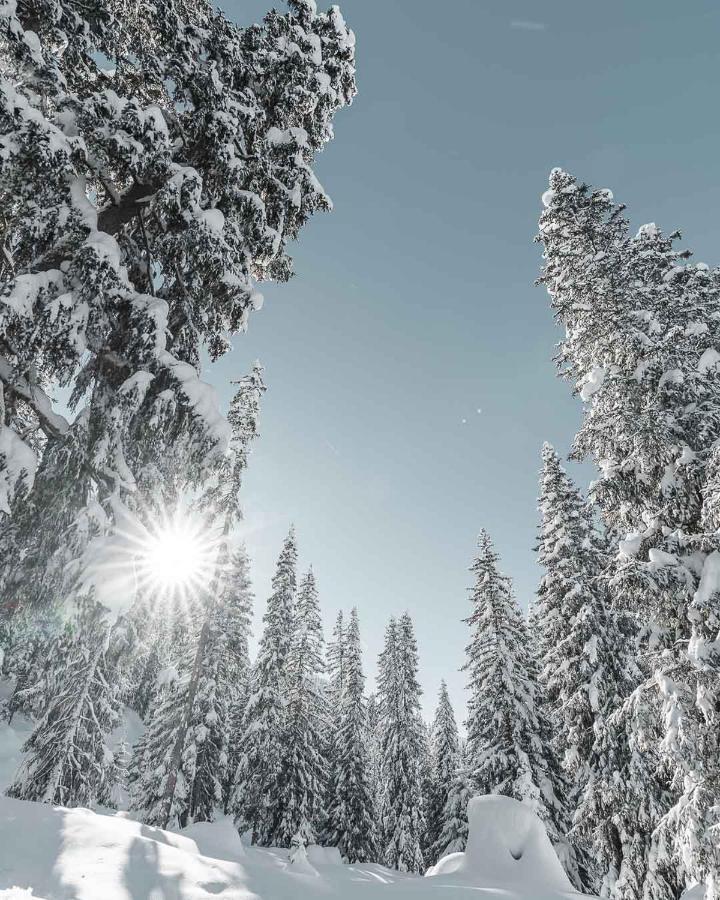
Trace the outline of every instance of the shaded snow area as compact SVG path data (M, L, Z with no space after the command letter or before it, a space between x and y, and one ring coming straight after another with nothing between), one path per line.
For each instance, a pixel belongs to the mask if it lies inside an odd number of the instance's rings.
M336 851L312 847L300 864L289 863L288 851L244 847L229 820L192 826L181 833L166 832L131 820L126 813L102 815L83 809L58 808L5 798L0 798L0 897L7 900L180 900L218 897L234 900L373 900L386 897L401 900L471 900L557 900L582 897L571 889L539 820L522 803L503 797L484 797L471 800L470 838L467 852L444 858L425 878L400 874L378 865L342 865Z

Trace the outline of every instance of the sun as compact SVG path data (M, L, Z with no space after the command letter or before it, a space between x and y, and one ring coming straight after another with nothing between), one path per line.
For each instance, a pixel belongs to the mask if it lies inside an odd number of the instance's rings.
M148 530L147 539L139 560L140 575L143 581L156 591L163 594L197 594L209 586L214 572L217 548L202 532L197 523L177 513L173 518L167 520Z

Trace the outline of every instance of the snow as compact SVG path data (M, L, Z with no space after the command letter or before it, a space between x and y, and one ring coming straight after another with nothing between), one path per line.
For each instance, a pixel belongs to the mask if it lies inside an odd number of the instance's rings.
M680 900L706 900L706 890L704 885L700 884L696 884L682 894Z
M9 513L11 500L19 481L23 481L28 490L32 487L38 462L34 452L12 429L0 423L0 457L3 461L3 465L0 471L0 511Z
M697 369L701 374L705 374L712 369L715 369L720 361L720 353L713 348L708 348L703 353L699 359Z
M720 552L714 550L707 557L704 563L700 583L694 597L694 604L698 606L702 606L708 603L713 596L720 590Z
M448 879L451 884L470 883L484 888L497 889L498 896L532 898L536 900L548 900L573 895L578 897L562 867L541 821L528 805L509 797L494 795L473 797L468 804L469 834L465 852L452 854L442 859L428 871L427 877ZM493 896L493 893L483 891L483 896ZM439 891L438 900L445 895Z
M606 373L605 367L595 366L587 376L585 381L580 391L580 396L582 400L586 402L599 390L603 383Z
M0 722L0 792L4 793L13 780L22 758L22 746L32 731L32 722L21 714L16 714L13 718L12 726L4 721ZM13 682L5 680L0 685L0 697L4 700L11 696Z
M375 900L379 897L402 900L462 900L470 889L488 900L580 900L564 874L540 821L525 805L506 797L476 797L470 804L470 834L467 852L446 857L424 878L395 872L376 864L343 865L327 848L309 847L302 862L290 863L288 850L243 847L229 819L194 825L179 833L164 831L133 820L125 813L104 816L83 808L67 809L1 797L0 802L0 897L32 898L36 900L153 900L165 897L177 900L200 900L219 896L241 900Z
M193 412L201 421L208 436L217 446L218 452L225 453L231 437L231 427L221 412L218 394L211 385L200 380L196 368L177 359L168 352L163 350L158 356L160 364L166 367L178 382Z
M222 235L225 224L225 218L221 210L215 208L211 208L201 212L198 217L208 229L218 235Z

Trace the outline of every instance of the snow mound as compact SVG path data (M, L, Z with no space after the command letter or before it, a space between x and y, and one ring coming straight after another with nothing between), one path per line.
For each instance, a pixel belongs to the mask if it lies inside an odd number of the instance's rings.
M469 891L485 900L581 900L581 896L571 890L538 820L520 803L495 796L470 801L471 834L467 853L448 856L435 867L435 877L427 878L395 872L376 864L342 864L337 851L311 846L292 863L287 849L264 849L242 844L229 818L210 824L195 824L177 833L149 827L128 817L128 813L99 814L86 809L66 809L0 797L0 899L7 900L210 900L215 896L232 900L466 900Z
M181 835L194 841L200 854L230 860L239 860L246 856L245 850L240 837L230 817L225 817L213 823L199 822L188 826L181 831Z
M427 874L434 877L453 874L487 887L507 887L522 891L533 897L561 895L575 892L551 844L541 820L528 806L512 798L495 795L473 797L468 804L469 834L465 852L452 854L440 860Z
M327 847L314 844L308 846L306 851L309 862L314 866L339 866L343 864L338 847Z

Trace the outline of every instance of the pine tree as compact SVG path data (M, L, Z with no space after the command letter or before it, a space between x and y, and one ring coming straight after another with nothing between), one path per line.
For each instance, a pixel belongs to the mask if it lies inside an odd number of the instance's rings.
M67 600L89 543L140 517L150 498L169 490L195 489L223 468L230 431L211 388L199 378L203 351L214 361L229 349L228 334L244 330L251 312L262 304L257 281L286 281L293 268L286 249L313 213L331 206L313 172L314 155L332 138L332 118L354 95L354 39L337 8L320 15L311 0L291 0L289 13L270 12L261 25L241 29L207 3L152 0L139 12L128 7L112 12L95 0L78 9L70 0L42 0L32 7L5 5L0 12L0 41L4 63L0 101L0 129L9 141L0 172L0 197L5 215L0 270L0 512L0 589L6 614ZM55 384L69 391L72 422L56 410L48 392Z
M465 748L461 747L457 759L457 765L448 792L446 801L442 811L442 826L438 837L431 849L431 858L437 862L444 856L465 850L468 834L468 823L467 808L469 800L473 793L465 757Z
M50 667L52 692L44 712L23 748L24 760L8 792L8 796L68 806L114 806L115 789L123 773L121 762L108 747L108 736L119 722L119 691L106 660L108 629L103 609L87 598L80 607L65 636L56 642Z
M592 457L601 470L592 495L620 549L613 566L611 588L620 608L634 615L639 626L645 678L641 689L652 696L666 729L659 749L672 780L671 807L663 814L663 784L655 778L637 790L653 794L653 807L661 819L651 825L655 838L645 892L673 894L664 874L678 869L683 884L706 880L717 886L720 861L715 835L719 813L714 799L720 794L720 750L716 714L720 700L720 654L716 650L720 605L717 577L718 544L715 521L716 444L720 434L720 382L716 372L720 339L720 271L686 263L688 254L674 248L677 233L666 236L654 224L643 226L633 238L611 192L593 190L558 169L551 176L540 227L546 262L541 281L547 285L557 319L566 330L559 357L561 369L586 403L584 420L572 451L576 458Z
M250 830L253 843L268 845L273 838L281 809L277 780L281 765L282 741L285 725L285 707L288 684L288 659L292 642L296 581L297 552L294 529L291 529L281 552L272 584L273 588L263 619L264 629L251 681L251 690L245 709L240 747L240 759L236 775L231 809L240 833Z
M172 749L182 722L182 711L186 702L189 677L189 672L170 666L160 672L154 699L148 717L147 727L140 740L133 750L129 771L131 805L147 824L163 827L183 827L189 823L189 801L194 773L191 766L193 759L182 759L181 767L176 771L172 757ZM165 799L167 781L174 773L176 779L169 813Z
M329 844L338 847L342 856L350 863L376 861L377 855L375 807L371 774L371 764L366 701L364 697L364 680L357 609L353 607L344 637L344 686L340 701L339 724L335 746L337 773L332 793L329 797Z
M176 618L167 597L160 602L153 603L149 595L143 594L130 610L127 616L133 635L133 645L129 653L129 658L122 700L144 720L148 714L154 698L159 674L169 662L170 647L175 647L171 639L171 623Z
M230 570L225 583L225 597L220 605L226 637L227 662L225 672L228 696L228 729L230 737L227 773L224 789L224 802L228 812L234 777L239 761L241 727L250 687L250 664L249 647L254 599L249 573L249 561L245 547L239 547L230 559Z
M472 630L471 643L466 647L467 661L463 669L468 672L470 696L467 721L469 774L475 792L504 794L528 804L541 818L558 853L573 879L577 881L574 859L566 840L568 825L564 794L565 785L558 762L550 746L550 727L537 700L535 664L530 652L526 625L513 594L510 579L499 571L497 554L487 533L482 530L478 540L478 554L471 569L476 581L471 591L472 614L466 621Z
M431 863L438 862L435 853L446 823L445 814L450 794L457 778L460 762L459 736L457 725L444 678L441 683L436 710L431 733L431 777L426 809L426 835L425 840L427 845L426 862Z
M378 689L380 700L381 730L381 774L382 794L380 815L382 831L382 853L386 865L404 872L421 872L424 865L421 846L425 825L422 805L421 758L424 743L423 726L420 711L421 690L417 678L418 664L416 644L412 622L406 612L399 620L391 619L386 630L384 647L379 659Z
M332 137L331 118L354 95L354 40L337 9L318 15L310 0L293 0L289 14L271 13L260 26L240 30L207 3L151 2L141 12L108 15L104 5L92 2L79 11L65 0L43 0L34 8L7 6L0 10L0 44L5 62L0 93L0 128L13 145L0 170L0 194L5 212L0 273L0 589L4 616L31 615L96 590L106 589L108 564L127 557L126 531L143 533L145 510L225 476L232 426L222 416L213 390L199 378L204 350L214 361L230 347L226 335L243 330L261 298L254 285L263 280L287 280L292 270L286 247L313 213L330 205L311 169L315 154ZM175 774L167 779L168 814L211 626L203 630L172 757ZM48 392L55 384L68 391L72 421L57 412Z
M205 596L196 598L188 610L189 618L197 620L198 638L188 645L183 635L180 642L189 652L180 658L181 672L188 672L187 682L182 681L183 691L173 694L173 701L182 696L182 703L175 707L176 721L165 721L156 739L156 750L163 759L166 772L162 782L164 794L162 802L149 791L145 795L146 809L155 811L164 808L166 820L159 819L158 823L166 826L177 813L182 821L212 821L219 804L227 805L227 791L232 690L229 679L233 661L229 647L230 634L226 615L233 598L229 578L231 530L242 518L239 496L250 451L250 442L256 437L261 396L265 390L261 366L256 362L251 373L242 379L231 403L229 419L232 430L230 446L214 482L206 486L197 506L205 512L208 528L213 525L221 527L216 549L215 574ZM180 789L187 808L174 798L181 775L183 783ZM172 744L168 750L160 749L162 735ZM242 639L242 635L234 634L233 639Z
M339 751L337 745L340 726L340 711L344 687L345 669L346 634L343 611L339 610L337 615L331 639L327 647L327 664L328 680L326 688L328 715L328 732L326 742L328 757L327 795L330 806L336 794L339 764L338 759ZM324 825L322 838L323 842L332 846L336 845L333 838L334 825L328 818Z
M327 772L326 761L327 712L324 691L320 679L325 670L322 628L315 578L311 569L300 583L295 607L293 640L289 649L286 667L287 701L281 738L281 761L277 784L279 808L271 839L274 845L286 847L313 844L324 819L324 807Z
M375 811L379 813L381 806L381 719L380 702L377 695L374 691L367 697L367 735L369 762L368 774L370 791ZM377 828L377 840L381 837L379 828Z
M550 718L554 748L567 774L573 807L577 809L575 835L584 836L584 846L577 848L583 884L587 889L597 889L597 861L606 870L611 860L600 857L590 835L606 826L589 814L594 801L583 797L593 769L597 770L602 752L596 745L605 720L630 695L641 676L632 656L629 636L619 615L608 606L605 572L609 560L601 537L593 527L590 508L564 470L552 446L544 444L539 503L541 515L537 556L544 571L533 612L540 659L540 682ZM597 788L597 778L591 792Z

